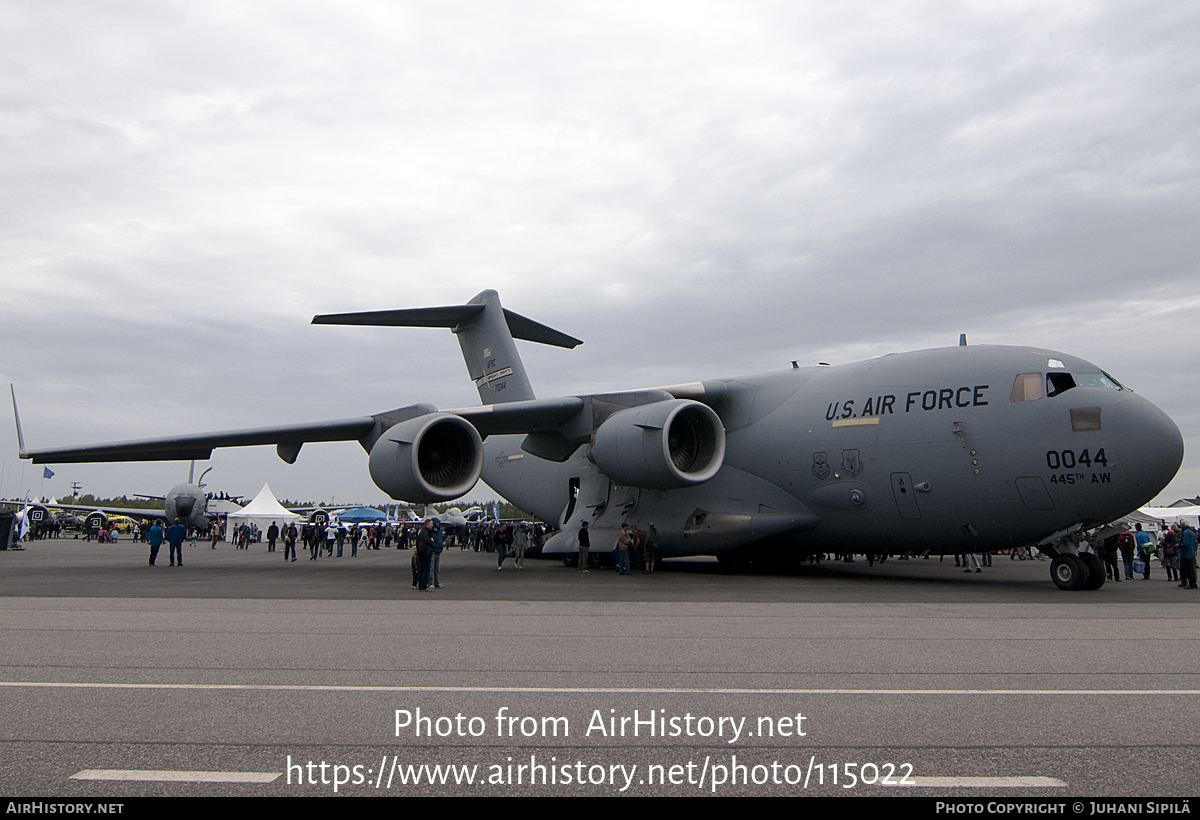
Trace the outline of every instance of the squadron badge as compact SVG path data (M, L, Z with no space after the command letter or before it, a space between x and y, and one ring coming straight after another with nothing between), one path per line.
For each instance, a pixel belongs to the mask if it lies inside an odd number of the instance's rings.
M812 472L816 478L823 480L830 475L830 467L828 461L828 457L826 452L815 452L813 455L813 461Z

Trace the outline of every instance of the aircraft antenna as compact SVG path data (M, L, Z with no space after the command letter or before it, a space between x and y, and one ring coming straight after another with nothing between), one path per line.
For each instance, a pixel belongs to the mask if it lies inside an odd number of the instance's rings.
M967 346L967 335L961 332L959 340L959 346Z

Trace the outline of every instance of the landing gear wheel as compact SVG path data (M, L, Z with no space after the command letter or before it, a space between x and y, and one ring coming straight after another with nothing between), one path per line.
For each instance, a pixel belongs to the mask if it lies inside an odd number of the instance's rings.
M1094 554L1090 553L1079 553L1077 556L1085 565L1089 573L1089 578L1083 589L1094 590L1100 589L1104 585L1106 578L1105 568L1102 560Z
M564 553L562 556L562 562L565 567L574 567L578 565L579 558L578 553Z
M1078 556L1068 553L1061 553L1052 560L1050 571L1053 581L1060 589L1071 591L1083 589L1087 583L1091 574L1087 566Z

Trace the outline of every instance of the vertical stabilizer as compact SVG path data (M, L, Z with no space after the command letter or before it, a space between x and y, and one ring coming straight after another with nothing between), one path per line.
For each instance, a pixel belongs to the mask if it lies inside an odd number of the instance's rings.
M482 403L489 404L535 399L535 395L518 352L497 292L493 290L485 290L469 301L467 305L482 305L483 309L478 315L454 328L471 378L475 381Z

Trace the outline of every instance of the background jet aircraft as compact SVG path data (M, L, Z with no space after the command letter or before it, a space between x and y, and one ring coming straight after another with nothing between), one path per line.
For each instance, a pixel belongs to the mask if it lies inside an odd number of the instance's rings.
M93 506L54 502L30 503L28 509L30 526L35 527L52 519L52 510L65 510L88 513L84 520L84 528L93 531L108 524L109 516L117 515L137 519L164 519L169 523L179 522L202 531L209 527L210 519L206 512L207 495L199 485L186 483L174 486L163 499L164 505L162 510L147 508L123 508L112 506ZM2 502L7 506L25 506L18 502Z
M465 528L468 524L480 521L484 518L483 509L477 506L472 506L465 511L458 507L450 507L441 513L431 506L427 506L422 521L436 516L444 526Z
M207 458L214 447L275 444L280 457L292 464L306 441L358 440L368 453L371 478L391 497L411 502L438 502L465 495L480 477L517 506L563 528L543 552L569 554L577 551L576 531L588 520L594 549L606 549L622 523L657 526L661 556L708 554L731 560L787 558L825 552L982 552L1036 543L1053 556L1051 577L1062 589L1099 588L1105 575L1093 555L1076 552L1079 529L1106 523L1148 502L1172 479L1183 459L1181 432L1164 413L1086 360L1035 347L961 346L884 356L870 361L603 394L536 399L513 338L572 348L580 341L503 308L495 291L488 290L461 306L316 316L313 324L449 327L456 335L483 405L439 412L432 404L418 404L375 415L327 422L44 450L21 450L21 456L39 463Z

